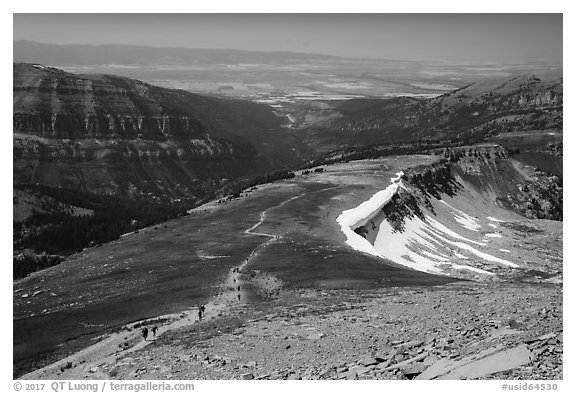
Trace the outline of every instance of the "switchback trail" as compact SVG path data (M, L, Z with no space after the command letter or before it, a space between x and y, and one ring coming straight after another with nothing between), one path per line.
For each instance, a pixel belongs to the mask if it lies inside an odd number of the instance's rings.
M179 313L168 314L125 325L120 331L112 334L100 341L50 365L21 376L19 379L67 379L71 380L90 379L109 379L110 375L99 370L103 364L116 364L127 355L144 348L168 331L191 325L199 322L198 307L192 307ZM209 302L205 306L206 310L201 320L213 319L226 313L232 306L242 302L245 296L240 272L251 260L260 251L282 236L280 235L253 231L266 220L266 215L272 210L278 208L304 196L340 187L333 186L295 196L265 210L260 213L259 222L244 231L245 234L268 237L267 241L258 245L241 264L231 270L219 288L219 293ZM150 333L145 341L142 336L140 327L146 326L150 329L154 324L158 329L155 336Z
M257 246L251 253L243 262L240 266L238 270L242 270L258 252L269 245L274 241L282 237L280 235L253 231L264 222L266 218L267 213L274 209L276 209L295 200L308 195L325 191L331 189L339 188L341 186L331 186L318 190L300 194L282 202L265 210L260 213L260 218L258 222L254 225L248 229L243 232L246 234L248 234L260 236L269 237L270 239L263 243Z

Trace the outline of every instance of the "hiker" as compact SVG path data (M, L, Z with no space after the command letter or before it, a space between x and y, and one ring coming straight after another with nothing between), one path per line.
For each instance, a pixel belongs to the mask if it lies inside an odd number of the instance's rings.
M201 321L202 319L202 308L199 308L198 313L198 320Z
M203 313L205 313L205 307L206 306L202 305L201 304L200 309L202 312Z
M145 341L147 338L148 334L148 330L145 326L141 331L142 335Z
M239 293L237 296L239 301L241 298L241 294Z
M157 330L158 329L156 325L154 325L151 330L152 330L153 335L155 338Z
M240 291L241 289L240 285L238 285L237 290Z

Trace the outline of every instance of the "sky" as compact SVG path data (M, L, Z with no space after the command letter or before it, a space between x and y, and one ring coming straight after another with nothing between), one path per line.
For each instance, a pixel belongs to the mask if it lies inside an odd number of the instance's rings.
M508 62L545 61L561 63L563 59L562 48L563 17L561 13L550 14L337 14L85 14L13 14L13 39L60 44L129 44L164 47L231 49L316 53L350 57L425 60Z

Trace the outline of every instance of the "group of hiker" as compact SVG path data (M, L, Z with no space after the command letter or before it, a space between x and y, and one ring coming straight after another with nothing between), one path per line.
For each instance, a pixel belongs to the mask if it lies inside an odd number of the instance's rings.
M141 333L144 340L147 340L148 334L149 336L149 331L152 333L153 337L155 337L158 329L157 325L153 325L150 329L150 331L148 327L144 327L141 329ZM198 308L198 320L201 321L204 313L205 313L206 309L204 305L200 305Z
M237 296L238 300L241 300L241 286L239 285L237 285L236 289L238 293L237 292ZM234 279L234 283L236 283L236 279ZM232 288L231 288L232 290L234 289Z
M148 335L149 331L147 327L143 327L141 331L144 340L147 340ZM152 332L154 338L156 335L156 333L158 329L156 325L155 325L151 327L150 331Z
M241 288L239 284L237 287L238 295L237 293L237 298L240 302L241 298L241 293L240 295ZM236 267L232 269L233 274L234 273L239 273L239 269L240 268ZM236 284L238 279L234 278L233 281L234 284Z
M206 310L205 306L201 304L198 308L198 321L202 321L203 316ZM143 327L141 330L142 335L145 341L147 339L149 333L149 329L147 327ZM158 328L155 325L149 328L155 338L156 334ZM238 292L237 297L238 300L241 300L241 286L239 285L238 284L236 288ZM233 272L238 273L239 271L239 267L238 269L237 267L233 269ZM236 279L233 279L234 283L236 283Z

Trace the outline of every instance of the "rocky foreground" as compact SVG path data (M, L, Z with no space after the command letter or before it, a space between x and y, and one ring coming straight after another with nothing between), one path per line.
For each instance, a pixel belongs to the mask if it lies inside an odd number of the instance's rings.
M250 304L243 304L212 319L181 329L167 332L143 350L124 355L119 351L116 361L83 370L83 378L142 379L563 379L562 286L558 279L537 282L487 284L464 282L425 289L390 288L373 291L337 290L301 290L284 294L278 298ZM76 375L84 366L79 363Z

